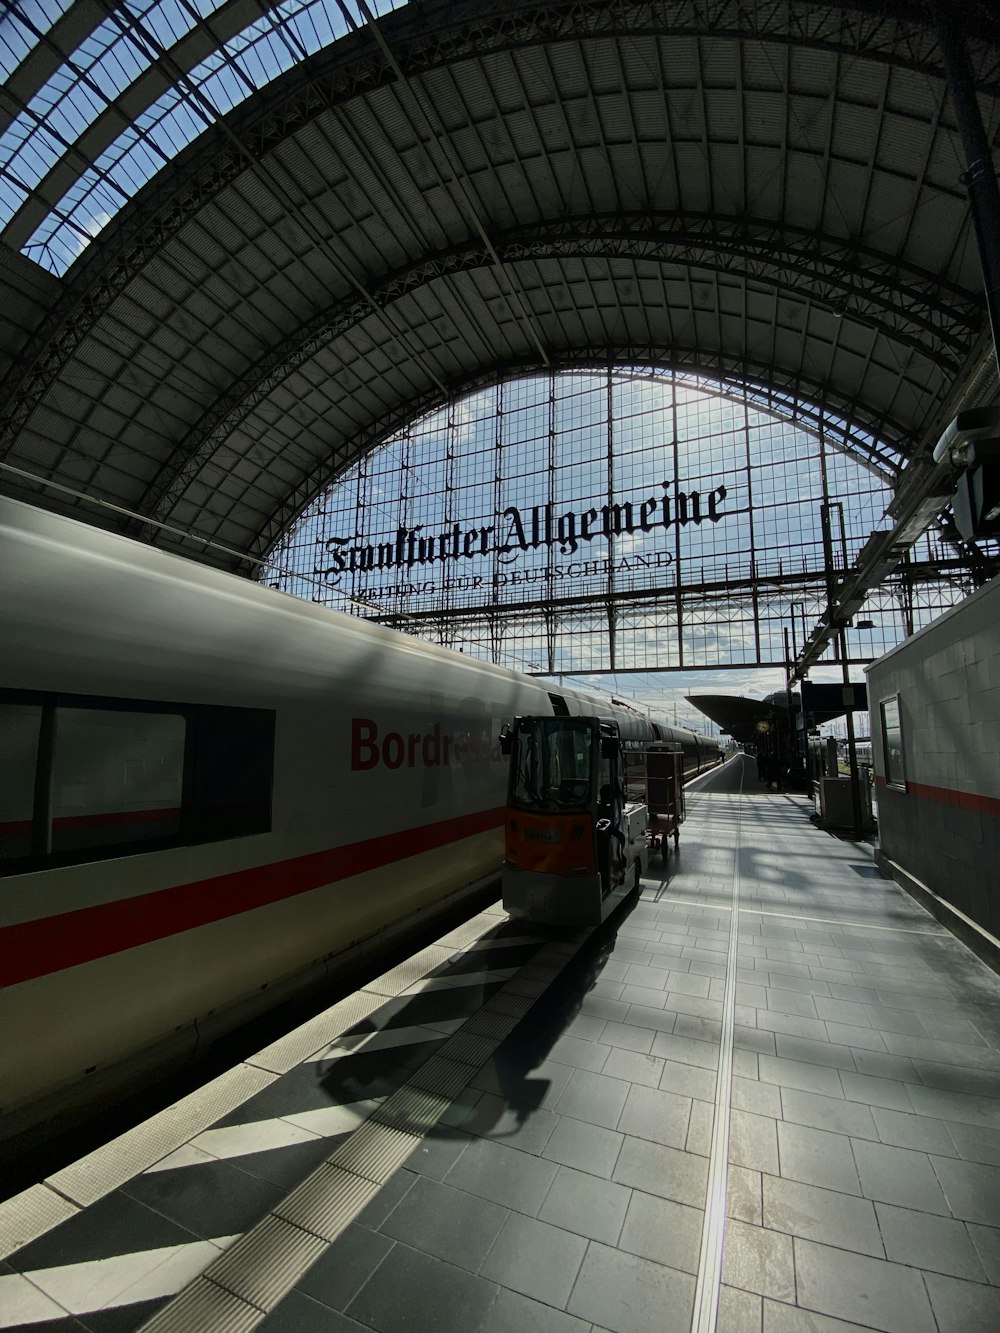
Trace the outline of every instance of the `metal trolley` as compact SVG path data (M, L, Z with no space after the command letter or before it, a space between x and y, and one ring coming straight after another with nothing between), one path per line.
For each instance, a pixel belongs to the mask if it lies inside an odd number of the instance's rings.
M647 827L651 849L666 852L668 838L672 837L675 851L679 846L680 827L686 816L684 789L684 757L680 748L669 744L653 744L636 753L641 758L642 768L636 765L635 777L642 783L647 814Z

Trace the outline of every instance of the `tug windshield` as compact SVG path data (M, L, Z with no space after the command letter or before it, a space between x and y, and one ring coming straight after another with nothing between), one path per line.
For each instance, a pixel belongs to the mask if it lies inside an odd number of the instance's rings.
M543 814L588 810L591 804L593 755L598 734L589 719L558 717L521 719L514 737L514 762L512 766L509 806Z

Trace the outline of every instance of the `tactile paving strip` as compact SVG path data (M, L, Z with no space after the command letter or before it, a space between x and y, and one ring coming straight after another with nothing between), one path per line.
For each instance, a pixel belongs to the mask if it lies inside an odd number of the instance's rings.
M492 997L483 1009L513 1016L518 1020L525 1015L534 1003L534 997L524 994L511 994L507 986L501 991Z
M221 1118L276 1080L277 1074L246 1064L240 1064L143 1123L48 1178L46 1183L63 1195L85 1207L99 1200L187 1142L207 1125Z
M438 1053L439 1057L473 1065L478 1069L500 1044L498 1039L482 1034L472 1032L462 1029L446 1042Z
M584 942L593 932L594 927L587 927L550 941L547 948L557 952L564 953L571 956L576 953Z
M0 1260L81 1211L78 1205L64 1198L45 1184L36 1184L0 1204Z
M328 1238L305 1230L277 1214L272 1214L233 1244L201 1275L236 1296L262 1310L270 1309L328 1248Z
M318 1169L273 1210L275 1216L329 1243L333 1242L360 1211L378 1192L382 1182L366 1178L328 1161ZM417 1137L405 1135L409 1142L407 1156L418 1141ZM262 1227L262 1223L247 1235L252 1235Z
M378 1184L382 1185L414 1150L420 1137L394 1127L369 1121L364 1124L328 1159L328 1163Z
M537 957L518 973L433 1056L357 1130L335 1153L261 1222L222 1255L169 1306L144 1325L144 1333L203 1333L244 1333L272 1309L414 1151L426 1131L434 1126L500 1042L515 1026L588 937L590 930L578 932L569 948L546 947L544 963ZM235 1305L224 1305L210 1292L222 1290ZM401 968L386 974L395 986ZM247 1323L245 1311L253 1311L253 1319Z
M288 1072L338 1036L354 1027L385 1003L385 996L365 989L339 1002L254 1055L246 1063L280 1074Z
M478 1066L447 1059L439 1055L434 1055L408 1079L409 1085L439 1094L452 1099L458 1095L477 1071Z
M370 1121L392 1126L420 1136L436 1124L451 1104L452 1099L439 1093L404 1085L394 1093L371 1114Z
M522 996L530 997L532 1001L543 993L551 981L555 974L551 973L548 977L520 975L514 978L504 987L503 994L505 998Z
M203 1333L211 1328L212 1333L251 1333L266 1313L211 1282L203 1275L192 1282L172 1301L143 1325L143 1329L154 1333Z
M535 958L528 965L519 971L518 978L523 980L538 981L548 987L565 965L565 960L562 964L555 966L542 964Z
M532 960L531 966L548 968L558 972L566 966L572 956L578 951L579 945L574 948L573 953L568 953L564 950L549 945L538 952Z
M492 1011L485 1007L470 1018L461 1029L461 1033L478 1034L495 1039L498 1044L511 1032L520 1020L515 1014Z

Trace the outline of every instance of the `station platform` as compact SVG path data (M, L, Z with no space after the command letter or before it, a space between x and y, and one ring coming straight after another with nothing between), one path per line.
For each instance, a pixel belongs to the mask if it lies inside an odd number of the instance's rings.
M653 857L638 896L599 929L574 932L528 929L494 907L149 1122L0 1206L0 1328L86 1333L240 1333L410 1333L427 1328L449 1333L713 1333L995 1333L1000 1327L1000 978L873 866L871 847L838 839L812 825L804 797L761 790L737 756L691 792L679 853Z

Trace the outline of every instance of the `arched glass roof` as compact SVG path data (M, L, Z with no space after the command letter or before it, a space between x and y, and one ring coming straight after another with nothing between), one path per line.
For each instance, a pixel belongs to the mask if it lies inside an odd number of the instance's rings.
M836 570L851 565L893 498L885 477L869 471L834 432L809 429L799 414L758 406L756 394L706 377L625 366L518 377L481 388L406 424L320 492L270 550L256 576L270 586L522 670L552 673L691 671L781 666L790 647L826 608L828 559ZM905 577L869 595L862 616L868 627L846 630L850 657L862 659L885 652L962 596L963 582L955 554L936 532L917 544ZM823 530L823 507L831 514L834 550L828 553Z
M93 498L134 516L127 529L171 546L181 532L257 559L326 483L408 421L479 386L539 370L642 365L750 387L758 402L825 431L893 486L912 461L926 457L959 407L989 401L997 383L975 240L963 181L964 149L930 9L899 0L763 5L695 0L423 0L417 5L359 0L13 0L0 25L7 76L0 101L0 287L9 318L0 348L0 478L13 493L74 509ZM985 0L969 0L960 10L968 57L988 138L1000 136L1000 20Z
M206 57L187 67L192 52L216 35L213 20L222 17L221 33L233 26L234 11L248 9L229 0L135 0L115 7L53 71L0 132L0 237L33 193L60 172L76 177L20 246L24 254L60 276L131 198L201 133L296 64L367 22L361 7L352 0L290 0L272 7L251 5L252 21L218 42ZM40 46L62 53L52 30L71 3L20 4L2 23L3 74L9 81ZM398 8L402 0L375 0L363 7L376 17ZM91 161L84 138L108 140ZM146 104L143 99L166 82L170 85Z
M53 25L71 6L74 0L28 0L16 9L9 6L0 23L0 72L6 80L22 65L49 33Z

